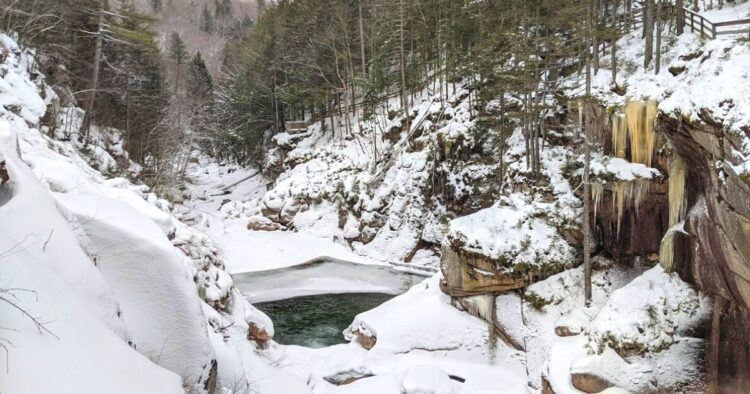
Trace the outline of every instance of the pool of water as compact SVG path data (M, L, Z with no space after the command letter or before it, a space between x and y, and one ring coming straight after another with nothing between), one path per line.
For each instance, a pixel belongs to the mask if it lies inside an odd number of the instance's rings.
M247 299L271 318L275 329L274 340L282 344L320 348L345 342L342 333L359 313L372 309L424 280L424 276L405 271L389 265L366 265L331 259L323 259L300 265L264 271L234 274L234 283Z
M273 320L275 331L274 340L280 344L295 345L317 348L345 343L342 331L347 328L357 314L374 308L392 298L394 295L378 293L347 293L343 294L325 294L292 298L255 304L256 307L264 312Z

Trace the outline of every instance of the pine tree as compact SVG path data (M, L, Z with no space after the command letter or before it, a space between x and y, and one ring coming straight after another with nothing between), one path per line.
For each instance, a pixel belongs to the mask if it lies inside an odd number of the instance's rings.
M163 7L163 5L162 0L151 0L151 4L153 12L158 14L159 13L162 11Z
M188 66L186 78L186 85L187 93L189 97L201 100L208 100L212 97L213 93L214 84L205 62L200 52L195 53Z
M187 50L184 42L179 34L175 32L173 32L170 37L170 41L168 50L170 59L176 64L175 85L176 92L179 92L182 77L181 73L183 64L187 55Z
M200 29L207 33L214 33L214 21L212 13L209 11L208 7L205 3L201 14L200 23Z

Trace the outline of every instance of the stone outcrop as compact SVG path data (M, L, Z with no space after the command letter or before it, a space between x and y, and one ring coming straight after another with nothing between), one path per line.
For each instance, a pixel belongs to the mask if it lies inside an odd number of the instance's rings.
M441 269L445 280L441 282L441 289L447 294L458 297L507 291L524 287L528 284L527 278L517 274L504 273L497 269L498 264L488 257L452 246L444 246L442 250L441 263Z
M351 333L354 338L363 348L367 350L371 350L375 346L377 342L377 338L376 337L363 332L359 330L355 329Z

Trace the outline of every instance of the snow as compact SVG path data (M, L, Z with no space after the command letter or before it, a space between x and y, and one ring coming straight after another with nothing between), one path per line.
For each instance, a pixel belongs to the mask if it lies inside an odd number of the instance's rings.
M747 173L750 159L750 138L742 130L750 125L750 47L737 43L738 36L732 35L721 36L712 40L704 40L689 31L678 37L667 36L663 42L662 53L663 64L657 76L652 67L643 69L643 45L640 32L632 32L618 41L618 64L622 65L618 74L617 85L625 87L627 91L623 97L611 92L611 73L600 71L593 78L592 94L607 106L622 106L628 98L645 98L658 100L660 112L681 116L693 121L708 117L732 133L739 143L732 146L733 157L727 157L727 167L732 167L740 174ZM712 20L735 19L735 15L746 15L750 5L744 3L734 7L727 7L720 11L710 11L705 14ZM575 89L570 89L569 94L575 94ZM679 74L673 75L670 69Z
M723 8L707 9L703 9L698 13L714 23L729 21L734 21L748 18L750 15L750 3L744 2L737 4L725 3Z
M637 179L658 179L662 177L661 173L658 170L639 163L633 163L621 158L611 157L605 156L598 152L593 154L590 163L590 169L592 177L602 179L615 179L623 181L633 181ZM582 176L583 170L581 169L576 172L576 176ZM582 163L584 159L581 157L577 160Z
M130 340L141 353L149 356L158 364L170 370L177 372L187 381L203 382L207 380L213 356L213 351L207 338L205 323L192 277L162 230L146 216L142 215L125 203L94 195L57 194L57 201L74 215L76 221L87 235L89 254L96 256L97 266L117 296L130 336Z
M546 376L555 392L576 392L568 390L572 387L570 381L570 365L578 357L587 354L586 340L581 334L568 337L559 337L556 332L556 327L567 327L572 332L584 332L591 319L593 319L615 290L624 286L643 272L639 269L622 267L609 262L602 262L603 268L592 271L592 304L587 309L584 305L583 268L579 267L565 271L533 284L526 289L521 313L523 320L523 326L514 330L524 332L524 343L526 347L526 362L530 383L537 387L541 376ZM534 306L528 301L531 294L544 301L540 308ZM497 313L499 317L503 311L498 309Z
M608 345L617 349L642 351L657 351L668 347L692 329L699 326L702 322L708 320L710 313L710 302L707 296L700 294L674 274L665 273L660 266L656 266L613 294L592 323L589 334L591 341L589 345L596 350Z
M262 271L293 266L324 258L329 258L364 264L384 264L361 256L334 240L326 229L330 229L330 215L325 215L318 210L326 208L318 207L296 219L308 232L274 231L252 231L247 229L247 219L258 213L257 203L265 191L265 186L261 177L254 178L233 188L229 194L220 194L223 188L247 176L250 170L238 170L227 173L227 169L202 157L206 162L191 165L188 170L193 178L192 192L197 198L187 202L187 209L202 213L193 227L205 232L221 251L228 271L233 274Z
M120 315L120 307L114 293L89 258L79 246L76 234L56 209L54 201L17 154L17 137L7 120L0 120L0 161L4 161L10 176L11 198L0 207L0 260L3 264L0 279L0 313L3 317L3 332L0 340L6 353L0 362L3 372L0 389L8 393L59 392L94 392L108 386L111 392L151 392L178 393L183 391L180 377L156 365L127 345L128 331ZM12 306L11 301L43 323L44 329L38 328L31 319ZM19 122L12 122L20 132L31 132ZM76 380L82 371L94 372Z
M118 131L94 129L87 149L74 142L83 113L77 108L63 109L62 129L49 130L36 126L54 95L41 79L33 82L26 71L34 64L8 36L0 35L11 54L0 66L0 160L5 160L12 179L0 196L0 297L12 299L42 321L48 333L0 299L3 327L0 344L11 343L0 392L98 392L103 386L114 392L201 392L214 365L219 392L302 393L381 393L536 392L543 376L558 393L578 392L571 386L570 371L602 373L624 388L636 391L686 382L694 376L705 341L689 337L690 330L706 320L710 309L707 298L658 266L641 275L641 269L607 265L594 271L594 304L583 308L582 268L569 269L529 286L523 294L484 295L465 301L477 318L459 308L439 289L440 273L426 279L403 273L437 265L436 247L445 236L473 252L509 262L507 269L571 266L576 254L561 233L578 225L581 205L561 170L574 153L571 147L547 146L541 153L543 185L528 192L529 176L520 129L509 138L505 159L507 173L498 189L509 192L484 209L446 223L447 210L424 197L436 173L443 171L448 189L458 201L477 192L478 183L495 173L497 164L471 163L443 169L435 160L435 138L452 143L471 136L474 121L464 89L453 93L445 109L436 108L435 95L420 93L412 110L417 119L444 111L452 120L435 124L426 121L421 137L410 139L411 130L403 130L394 143L384 134L404 121L403 114L387 121L384 113L399 106L391 100L373 120L354 120L379 143L380 161L368 143L323 132L317 123L302 135L277 135L274 162L283 164L283 174L273 183L246 169L197 156L187 169L192 181L182 202L174 206L124 178L109 179L101 173L118 170L121 161L132 174L140 170L128 158ZM658 76L637 66L640 44L635 33L620 42L629 96L660 99L660 110L696 117L702 107L734 132L748 124L746 80L750 51L725 39L703 43L690 33L666 43L665 62L688 69L675 78L665 70ZM355 317L345 334L350 343L315 350L270 342L261 346L247 339L250 327L274 334L273 322L248 302L334 292L380 292L396 294L407 292ZM660 177L656 170L619 159L594 156L591 169L595 175L626 180ZM609 90L608 72L595 76L595 95L610 106L625 102ZM487 320L495 320L522 352L498 339ZM744 170L750 142L731 161L732 168ZM329 382L332 376L363 377L339 387ZM288 231L251 231L252 223ZM370 351L363 348L363 337L375 342ZM559 337L555 330L564 328L573 336ZM702 50L696 60L679 57ZM634 348L639 353L623 358L622 354Z
M344 261L330 260L322 260L296 266L292 269L281 268L272 270L255 272L243 274L235 274L234 278L236 286L250 302L256 303L303 296L323 294L372 292L397 295L403 293L414 284L421 281L423 277L415 275L411 275L391 267L374 265L363 265Z
M27 71L34 67L30 52L22 52L9 37L0 34L0 39L9 51L1 67L0 94L5 102L18 104L9 109L0 106L0 161L4 161L11 180L0 187L0 259L3 263L0 275L0 314L5 318L0 343L6 356L0 364L5 373L0 381L0 391L11 393L42 392L100 392L104 386L111 392L205 392L210 374L216 372L218 391L244 389L265 392L309 392L304 381L276 367L257 353L259 345L247 339L250 326L273 335L273 325L269 318L246 301L232 283L219 250L207 236L179 221L195 219L194 212L178 209L151 193L148 187L101 174L136 173L140 168L127 158L119 131L92 128L88 147L77 142L82 112L74 107L63 111L62 128L51 130L38 122L56 96L38 73L33 81ZM28 312L43 325L36 327L33 320L3 300L7 298Z
M334 387L320 382L325 377L348 371L358 371L375 375L375 377L357 380L354 392L379 393L419 392L418 388L435 388L435 382L452 383L447 386L440 384L441 391L455 385L457 392L479 392L518 393L527 392L526 376L521 353L500 342L491 342L486 322L458 310L450 304L450 298L441 292L438 285L440 278L439 274L413 287L407 292L390 300L376 308L358 315L345 333L350 339L356 330L376 337L376 345L368 352L356 342L319 349L310 349L293 346L279 347L276 351L282 367L313 381L318 381L316 392L326 393L351 392L347 386ZM445 379L447 374L465 379L464 384Z
M513 266L535 267L550 264L568 264L573 258L573 251L569 244L563 239L556 229L543 220L537 218L538 211L534 205L527 205L520 193L503 199L495 205L473 214L451 220L446 242L460 242L462 248L494 259L506 261L507 266L500 267L511 271Z
M410 368L406 371L403 379L401 392L405 394L455 394L457 391L454 384L445 372L439 368L440 367L424 365L426 366L415 366Z

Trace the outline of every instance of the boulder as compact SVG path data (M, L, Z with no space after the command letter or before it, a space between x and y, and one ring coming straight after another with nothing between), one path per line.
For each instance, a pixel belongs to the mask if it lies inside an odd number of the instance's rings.
M498 270L496 262L485 256L448 245L444 245L442 250L441 263L441 269L443 273L444 279L441 283L441 287L445 293L454 296L465 296L507 291L522 288L528 284L527 278L519 274L511 274Z
M361 331L357 329L351 330L351 334L354 338L361 346L367 350L371 350L375 346L377 342L377 338Z
M276 231L282 229L281 225L275 222L264 216L255 215L255 216L250 217L247 226L248 230L257 231Z
M264 328L256 324L251 322L249 325L248 335L248 339L257 343L261 348L265 348L270 340L272 339L272 335L267 332Z

